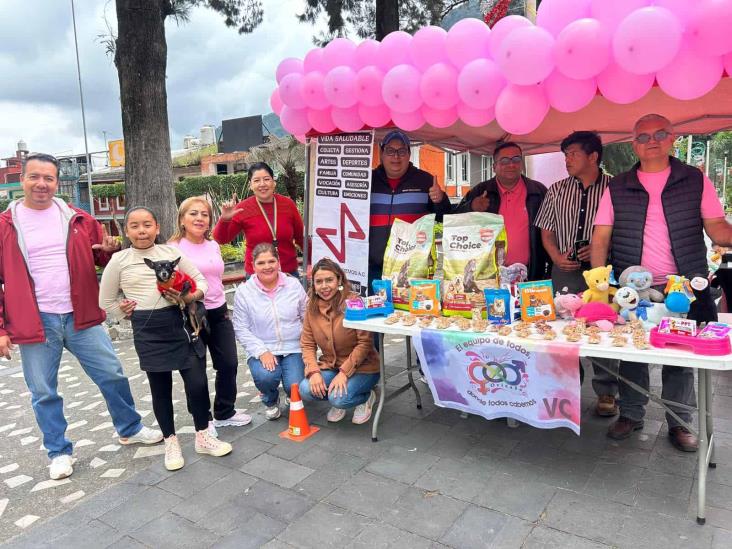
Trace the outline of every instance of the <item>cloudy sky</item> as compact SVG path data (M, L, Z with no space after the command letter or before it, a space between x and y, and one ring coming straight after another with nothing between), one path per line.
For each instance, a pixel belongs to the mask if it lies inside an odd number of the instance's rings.
M302 10L303 0L266 0L264 22L250 35L239 35L235 29L226 28L220 15L202 8L194 10L188 23L178 27L174 21L167 21L168 61L168 106L173 149L182 148L182 137L187 134L197 135L202 124L218 124L224 119L270 112L268 97L275 85L274 76L277 63L286 56L302 57L312 46L313 27L298 22L294 14ZM70 0L0 0L0 158L13 155L19 138L25 139L30 150L62 154L83 153L84 148L70 4ZM109 139L122 138L117 72L98 36L107 33L105 17L111 26L116 27L114 0L75 0L76 16L89 146L91 151L104 150L103 130Z

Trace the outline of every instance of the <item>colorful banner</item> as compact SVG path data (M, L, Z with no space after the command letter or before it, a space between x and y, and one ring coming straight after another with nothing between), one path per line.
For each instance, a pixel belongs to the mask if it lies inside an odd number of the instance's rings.
M451 331L421 330L420 336L412 339L422 363L422 367L437 405L483 416L487 419L509 417L539 428L567 427L580 435L580 411L579 346L563 343L532 340L530 352L519 342L491 334L480 334Z
M314 191L313 203L312 258L314 263L324 257L329 257L341 265L352 284L354 291L366 295L368 272L369 226L371 177L371 162L374 138L373 131L319 136L314 142L316 150L314 174L312 178Z

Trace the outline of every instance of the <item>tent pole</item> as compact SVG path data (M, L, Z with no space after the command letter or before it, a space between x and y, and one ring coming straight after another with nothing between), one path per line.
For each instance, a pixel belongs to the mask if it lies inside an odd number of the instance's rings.
M306 158L304 180L304 192L303 203L304 225L303 252L303 270L302 283L307 291L307 284L310 250L310 162L311 144L312 138L307 140L305 150Z

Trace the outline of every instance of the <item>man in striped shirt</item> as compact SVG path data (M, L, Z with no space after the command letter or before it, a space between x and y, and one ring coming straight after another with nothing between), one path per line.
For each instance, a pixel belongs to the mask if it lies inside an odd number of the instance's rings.
M534 224L541 229L542 242L553 263L551 274L554 290L561 292L578 293L587 289L582 273L590 268L590 243L595 216L602 196L611 177L602 173L599 166L603 150L601 140L594 131L578 131L571 134L562 141L561 149L565 156L565 163L569 177L553 184L549 189ZM596 411L599 416L613 416L619 412L614 398L618 390L617 378L598 366L598 361L613 370L617 370L617 361L592 358L594 373L593 388L598 396Z

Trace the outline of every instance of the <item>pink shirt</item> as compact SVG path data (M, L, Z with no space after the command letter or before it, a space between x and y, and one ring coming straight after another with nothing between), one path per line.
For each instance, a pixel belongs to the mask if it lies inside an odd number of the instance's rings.
M219 244L211 240L206 240L199 244L194 243L183 237L179 242L170 241L169 245L179 248L183 253L198 269L207 281L208 288L204 298L204 305L209 310L218 308L226 303L222 278L224 271L224 263L221 256Z
M529 216L526 208L527 190L524 182L521 177L512 190L506 190L497 180L497 185L500 197L500 205L498 213L503 216L507 237L507 249L504 265L510 265L514 263L519 263L528 266L530 257Z
M649 200L644 231L644 243L653 243L643 247L641 264L653 274L653 285L665 284L667 274L676 274L677 268L672 254L670 238L663 209L661 195L671 171L669 167L661 172L637 172L639 180L649 195ZM713 183L704 175L704 180L701 207L701 215L702 219L720 218L725 216L723 208L718 198ZM614 212L608 188L601 199L595 219L595 225L607 225L612 226L614 222Z
M253 278L257 287L261 289L269 298L274 299L277 289L286 285L286 275L280 271L277 284L271 289L266 288L259 280L256 274L252 275L252 279Z
M41 313L63 314L73 312L73 307L70 294L70 280L66 249L64 222L60 209L54 204L43 210L30 209L19 202L15 210L27 252L29 270L34 283L37 303Z

